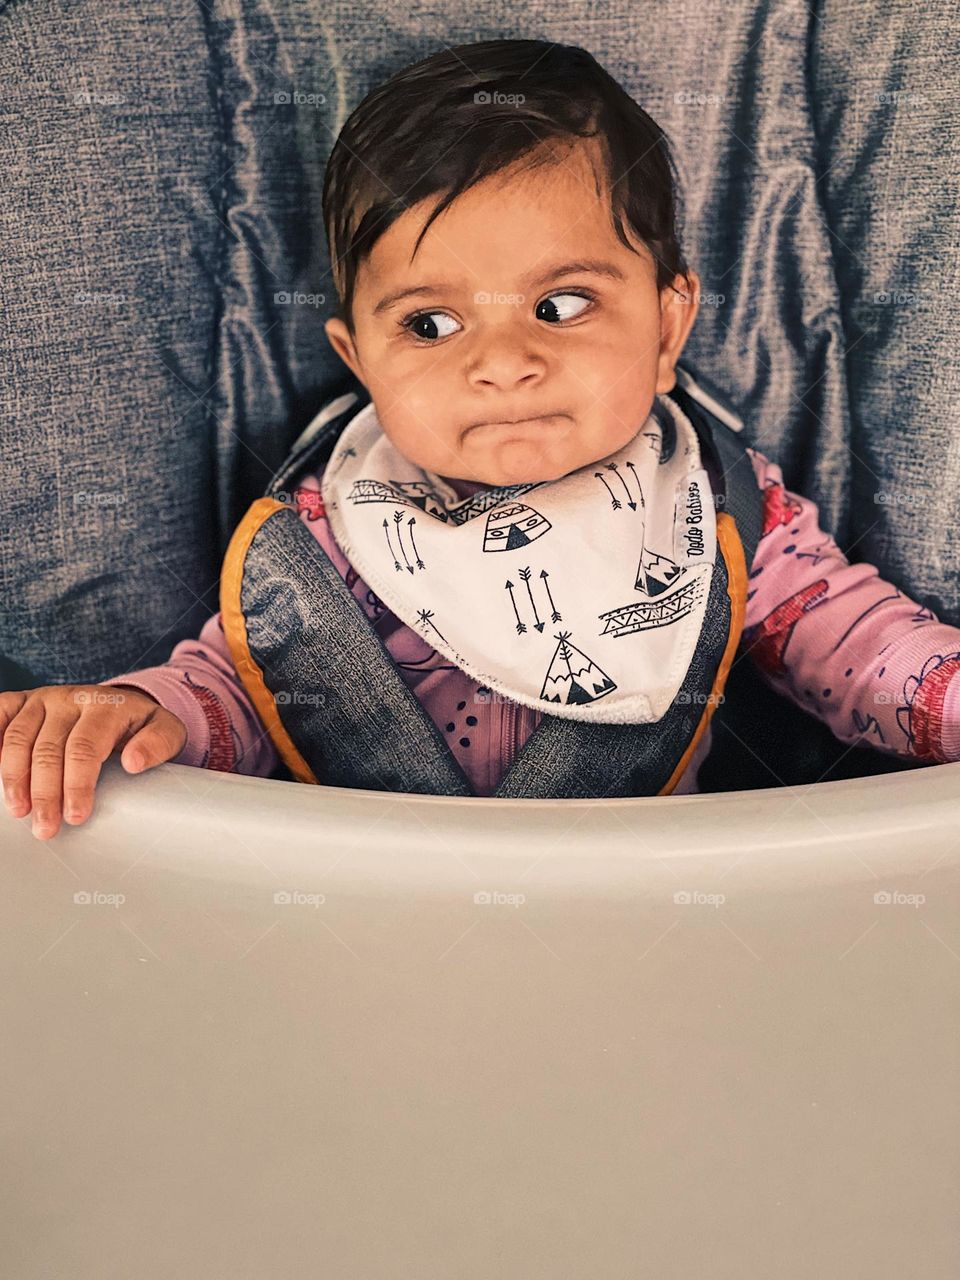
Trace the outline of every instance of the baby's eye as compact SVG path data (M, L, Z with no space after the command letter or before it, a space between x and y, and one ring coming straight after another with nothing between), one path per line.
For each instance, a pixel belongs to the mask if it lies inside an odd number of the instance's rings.
M571 319L580 314L589 304L591 299L584 295L576 293L562 293L558 292L541 301L537 306L536 311L537 318L550 321ZM571 303L583 304L571 310ZM560 300L559 307L555 301Z
M575 318L585 310L594 299L592 295L570 292L558 292L539 302L534 312L537 318L553 323ZM429 343L454 333L459 327L452 317L443 312L420 312L401 321L401 327L411 333L422 342ZM444 322L451 326L445 332L442 327ZM439 325L433 317L439 317Z
M439 329L432 317L436 316L456 326L456 322L449 316L441 312L431 312L427 313L419 313L402 322L403 327L421 339L432 340L438 337L445 337L457 330L453 329L446 332L422 332L419 326L426 326L434 330Z

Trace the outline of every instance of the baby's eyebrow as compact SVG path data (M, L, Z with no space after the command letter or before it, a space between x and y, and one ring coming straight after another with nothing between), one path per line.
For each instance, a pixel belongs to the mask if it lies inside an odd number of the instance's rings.
M575 274L587 274L600 275L616 281L624 281L626 277L624 272L612 262L590 259L573 261L553 265L533 278L529 275L523 282L525 288L535 288L555 278ZM389 293L382 297L373 309L374 316L382 313L406 298L456 291L457 286L451 282L438 282L403 288Z

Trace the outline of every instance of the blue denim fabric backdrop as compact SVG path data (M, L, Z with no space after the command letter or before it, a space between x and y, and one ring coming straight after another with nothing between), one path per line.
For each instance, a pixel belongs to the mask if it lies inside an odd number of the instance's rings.
M869 560L902 589L958 625L960 441L960 210L957 198L960 104L954 78L960 22L950 1L864 0L682 0L676 3L510 5L348 4L326 0L149 5L15 0L0 6L0 170L4 175L0 317L1 654L25 666L37 682L92 681L162 660L216 608L219 561L231 530L321 402L353 383L322 332L333 301L319 207L324 163L341 123L365 93L396 69L442 46L501 36L544 38L586 46L665 128L673 144L685 195L684 247L707 296L684 354L737 404L760 448L781 463L787 483L820 503L821 522L854 561Z

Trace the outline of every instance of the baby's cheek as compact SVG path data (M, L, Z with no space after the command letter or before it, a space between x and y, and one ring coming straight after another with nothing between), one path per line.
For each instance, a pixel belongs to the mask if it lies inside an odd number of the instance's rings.
M380 419L384 433L395 448L415 465L444 474L452 474L457 453L456 447L460 431L460 420L449 420L451 399L440 389L426 398L405 398L402 391L394 386L384 395L385 402L390 405L389 411L385 409Z

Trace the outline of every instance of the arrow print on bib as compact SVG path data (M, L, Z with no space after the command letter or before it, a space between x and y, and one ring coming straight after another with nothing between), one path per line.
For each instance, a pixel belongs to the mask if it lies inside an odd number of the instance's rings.
M396 529L396 537L399 553L394 549L390 534L390 524L388 519L384 519L383 524L387 545L394 562L396 571L400 572L404 566L412 575L415 571L414 566L410 561L403 543L402 523L406 514L401 510L396 510L393 514L393 518ZM416 546L414 535L414 527L416 523L416 516L407 519L408 535L415 561L416 568L423 570L425 565ZM399 554L403 556L404 565L400 563Z
M348 458L357 457L357 450L351 446L344 449L340 452L337 458L333 469L331 475L336 474L341 468Z
M626 480L620 473L618 463L608 463L607 470L613 472L626 494L627 506L632 510L637 511L638 504L634 499ZM623 504L617 494L608 485L602 471L594 473L596 478L600 479L610 496L612 510L622 509ZM639 494L639 505L642 508L646 506L641 485L637 476L635 465L630 461L624 465L633 473L633 478Z
M526 585L531 608L535 619L534 628L542 633L546 621L541 621L530 583L531 568L519 569L519 576ZM544 587L551 609L551 622L562 621L562 616L556 608L549 585L549 573L544 568L539 575ZM504 586L509 592L516 619L516 629L518 634L526 634L527 628L520 615L514 595L514 583L508 579Z
M421 609L418 613L418 620L424 627L424 631L428 628L434 632L445 645L449 645L445 638L433 624L432 619L434 615L433 611L425 609Z

